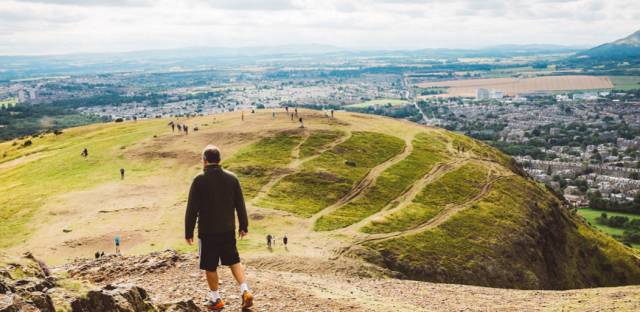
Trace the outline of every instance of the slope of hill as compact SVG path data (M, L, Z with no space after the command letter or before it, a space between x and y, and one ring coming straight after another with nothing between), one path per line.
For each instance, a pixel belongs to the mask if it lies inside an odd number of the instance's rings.
M577 58L586 58L609 61L616 60L618 61L623 60L637 60L640 56L640 31L638 31L626 37L613 42L604 44L582 52L577 54Z
M63 134L31 138L30 146L25 140L0 143L0 223L0 246L10 254L28 250L56 265L80 257L91 257L96 250L110 251L114 235L121 235L125 253L142 254L167 248L194 251L182 243L184 205L191 178L200 170L199 152L207 143L221 146L224 166L236 172L245 188L251 219L251 237L238 243L246 262L257 267L296 272L362 271L367 276L390 275L420 280L485 286L533 289L557 289L640 284L640 259L635 252L591 228L579 217L571 214L551 193L521 174L511 159L490 147L459 134L387 118L340 112L331 120L319 112L301 110L307 128L297 128L297 123L281 113L273 120L269 111L246 115L242 122L238 112L179 120L200 129L187 135L170 132L167 119L96 125L66 130ZM287 249L268 250L264 245L264 235L289 236L291 244ZM83 147L89 148L89 158L79 156ZM119 168L126 168L126 178L120 181Z

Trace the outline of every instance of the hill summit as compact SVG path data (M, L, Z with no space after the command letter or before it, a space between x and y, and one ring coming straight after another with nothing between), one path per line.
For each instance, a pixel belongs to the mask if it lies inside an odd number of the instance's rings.
M196 251L185 246L182 239L185 198L191 180L201 169L199 153L206 144L217 144L223 152L223 167L235 173L242 183L250 215L250 237L238 243L244 261L251 266L285 271L317 273L345 272L366 276L384 275L416 280L521 289L561 289L640 284L640 259L636 252L590 227L563 204L563 200L525 175L509 157L482 143L456 133L388 118L342 112L331 118L321 112L300 110L305 128L287 114L261 111L241 117L238 112L176 120L199 130L187 134L172 131L166 119L94 125L65 130L63 134L30 138L29 146L20 141L0 143L0 184L2 188L0 245L11 254L31 250L37 256L55 264L92 256L96 250L111 250L114 235L120 236L124 253L143 254L168 247L186 252ZM267 248L263 241L266 234L290 238L288 247ZM120 178L119 168L127 168L127 178ZM79 155L84 147L90 152L86 158Z
M585 57L594 59L609 60L623 60L636 59L640 58L640 30L624 38L608 43L601 45L577 54L577 57Z

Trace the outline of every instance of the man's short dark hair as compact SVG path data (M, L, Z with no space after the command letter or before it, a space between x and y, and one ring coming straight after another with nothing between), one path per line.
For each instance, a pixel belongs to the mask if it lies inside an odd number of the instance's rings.
M209 145L204 148L202 155L204 161L205 160L209 163L219 163L221 158L220 156L220 152L217 146L211 145Z

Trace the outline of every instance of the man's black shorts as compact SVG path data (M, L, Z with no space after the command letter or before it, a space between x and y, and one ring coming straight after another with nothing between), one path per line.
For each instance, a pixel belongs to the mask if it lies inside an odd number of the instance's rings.
M229 266L240 262L239 254L236 247L235 232L228 232L230 233L216 234L209 234L199 238L200 269L210 271L216 271L218 264Z

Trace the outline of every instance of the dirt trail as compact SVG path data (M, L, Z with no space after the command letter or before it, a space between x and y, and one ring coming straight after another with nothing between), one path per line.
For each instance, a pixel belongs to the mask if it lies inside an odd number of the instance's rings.
M363 192L365 190L371 186L380 175L383 172L392 166L403 160L410 155L413 150L413 146L412 143L413 137L405 137L405 145L401 153L398 154L371 169L363 179L344 196L335 203L317 213L309 219L310 224L314 224L321 217L332 213L340 208L344 205L360 196Z
M373 241L382 241L397 237L411 236L437 227L445 222L453 216L466 208L470 205L486 196L490 192L492 185L502 177L498 177L493 179L484 185L480 192L471 198L459 204L449 204L435 216L427 221L417 226L407 230L389 233L368 235L370 236L366 239L356 243L360 244Z
M257 195L251 200L252 205L254 205L264 198L275 185L284 178L297 171L303 164L312 160L318 157L323 153L334 148L336 146L345 142L352 136L352 132L347 130L344 135L330 144L329 144L320 150L314 155L301 159L300 158L300 147L304 144L311 134L309 131L305 130L305 135L299 144L295 146L291 153L293 159L280 174L275 176L259 190Z
M256 267L250 264L247 267L247 280L255 296L255 305L250 311L345 311L353 312L366 311L398 311L402 312L417 311L638 311L640 304L640 286L615 287L562 291L515 290L391 279L370 278L346 274L337 274L318 272L285 272ZM75 263L69 266L74 277L96 281L101 286L111 283L131 283L145 288L156 303L164 303L191 299L203 308L206 295L206 281L197 267L198 260L194 253L177 256L178 261L170 262L150 256L136 257L119 257ZM236 284L226 267L219 270L221 280L220 292L230 311L238 311L240 301ZM337 265L333 261L318 262L319 269Z
M380 211L360 221L342 229L338 230L342 233L353 235L362 235L362 233L357 230L372 221L383 217L398 211L410 204L420 192L428 185L436 181L446 174L464 165L467 162L464 160L456 160L456 161L445 163L438 163L426 174L398 197L392 201Z

